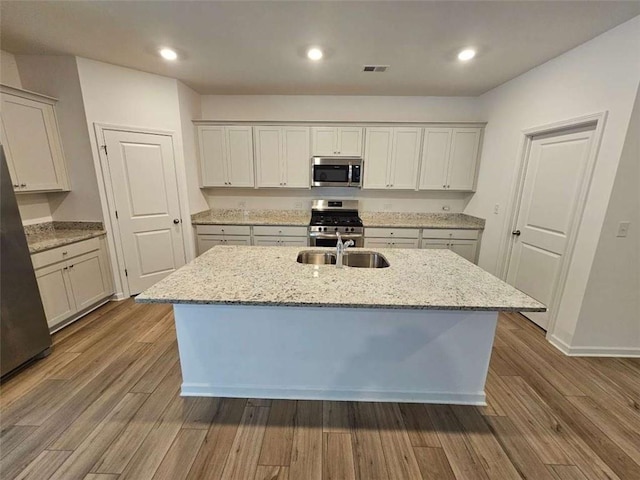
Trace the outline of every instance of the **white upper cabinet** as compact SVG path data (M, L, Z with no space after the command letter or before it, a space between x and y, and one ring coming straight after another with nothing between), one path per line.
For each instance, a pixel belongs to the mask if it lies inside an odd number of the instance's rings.
M366 128L366 138L364 172L364 188L371 189L416 189L419 164L420 147L422 132L421 128L402 127L390 128L380 128Z
M229 186L234 187L254 187L253 154L252 128L247 126L222 126L200 125L196 128L198 133L201 173L201 182L203 187Z
M359 127L312 127L312 155L317 156L351 156L358 157L362 156L362 142L363 128Z
M475 184L478 156L482 129L477 127L470 128L426 128L424 138L420 184L419 189L424 190L446 190L473 191Z
M310 188L310 162L309 139L310 135L308 127L288 126L259 126L254 128L256 141L257 187L265 187Z
M54 106L56 99L1 85L1 138L14 188L17 193L31 192L64 191L69 190L69 184L62 146Z

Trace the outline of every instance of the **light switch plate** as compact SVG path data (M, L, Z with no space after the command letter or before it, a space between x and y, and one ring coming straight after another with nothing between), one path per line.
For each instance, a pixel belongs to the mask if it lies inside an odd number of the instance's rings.
M627 237L630 226L630 222L628 221L623 221L619 223L616 237Z

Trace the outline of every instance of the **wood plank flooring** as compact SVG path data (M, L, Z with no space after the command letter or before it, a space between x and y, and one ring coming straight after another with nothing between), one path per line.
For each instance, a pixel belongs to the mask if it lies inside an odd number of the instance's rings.
M566 357L545 341L542 331L518 314L501 314L487 383L488 405L484 407L408 404L201 398L180 398L179 389L181 379L171 307L163 305L137 305L131 300L109 303L54 336L53 353L3 383L0 389L0 479L156 480L233 479L243 480L508 479L607 479L640 480L640 359Z

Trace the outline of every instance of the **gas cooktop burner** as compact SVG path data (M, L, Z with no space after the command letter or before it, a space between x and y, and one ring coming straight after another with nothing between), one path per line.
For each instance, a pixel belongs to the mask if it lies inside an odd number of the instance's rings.
M362 221L356 214L347 216L340 215L314 214L313 213L310 224L312 225L325 226L363 226Z

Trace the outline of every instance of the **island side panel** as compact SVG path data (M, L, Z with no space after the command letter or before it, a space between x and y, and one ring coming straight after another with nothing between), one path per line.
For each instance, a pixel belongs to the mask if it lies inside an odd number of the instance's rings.
M261 398L416 402L485 405L484 388L497 321L497 312L424 310L280 307L174 304L175 317L183 380L181 395Z

